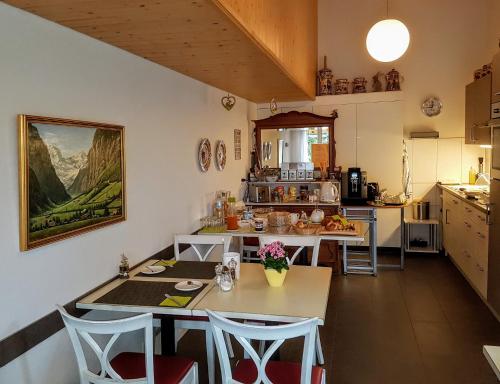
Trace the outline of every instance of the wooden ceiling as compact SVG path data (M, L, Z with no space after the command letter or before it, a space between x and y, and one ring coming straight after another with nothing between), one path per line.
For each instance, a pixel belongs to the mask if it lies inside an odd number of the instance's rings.
M289 0L300 8L294 11L295 16L313 20L301 26L286 16L270 24L250 15L252 11L263 17L276 17L277 9L284 8L281 1L268 1L243 2L260 4L260 8L236 7L234 0L72 0L7 0L6 3L60 24L231 93L255 102L268 102L274 97L279 101L314 99L317 49L316 0ZM275 12L265 12L265 2Z

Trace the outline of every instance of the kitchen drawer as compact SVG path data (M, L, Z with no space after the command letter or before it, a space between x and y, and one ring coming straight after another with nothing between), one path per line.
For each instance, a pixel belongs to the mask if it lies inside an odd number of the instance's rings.
M488 265L488 232L484 232L476 228L473 231L473 240L469 248L471 248L475 259L483 265Z
M469 279L472 284L481 295L485 298L487 297L487 290L488 272L487 267L483 264L474 260L470 267L470 271L468 275Z
M487 216L487 214L478 210L479 209L472 208L472 219L471 219L474 224L478 225L479 229L484 231L488 231Z

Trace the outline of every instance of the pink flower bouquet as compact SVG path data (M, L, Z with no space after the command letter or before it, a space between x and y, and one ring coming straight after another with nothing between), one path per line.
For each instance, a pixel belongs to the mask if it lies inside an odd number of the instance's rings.
M284 249L284 243L277 241L269 244L260 249L257 254L258 254L265 269L273 269L280 273L283 269L288 271L288 262L286 253Z

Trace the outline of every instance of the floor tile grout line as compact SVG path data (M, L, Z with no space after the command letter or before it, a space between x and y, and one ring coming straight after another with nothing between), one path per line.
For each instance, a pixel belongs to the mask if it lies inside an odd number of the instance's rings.
M404 275L405 271L403 270L398 276L398 283L400 288L404 303L408 316L410 322L415 343L419 352L420 362L424 368L424 374L427 381L431 381L431 377L429 377L429 373L423 357L423 353L420 346L418 342L417 336L415 328L414 321L411 315L404 290L403 284L401 280ZM426 383L421 383L424 384Z

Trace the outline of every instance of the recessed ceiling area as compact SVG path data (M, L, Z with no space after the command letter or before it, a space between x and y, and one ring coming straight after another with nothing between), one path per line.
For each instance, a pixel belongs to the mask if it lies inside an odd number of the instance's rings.
M265 47L253 36L223 10L220 3L209 0L171 0L167 1L139 0L126 1L116 0L97 1L79 0L66 1L56 0L35 1L31 0L8 0L6 3L55 22L201 81L254 102L268 102L273 97L280 101L312 99L314 95L314 71L307 75L307 81L313 86L304 86L277 56L273 55L272 49ZM314 55L314 64L310 66L315 69L316 55Z

